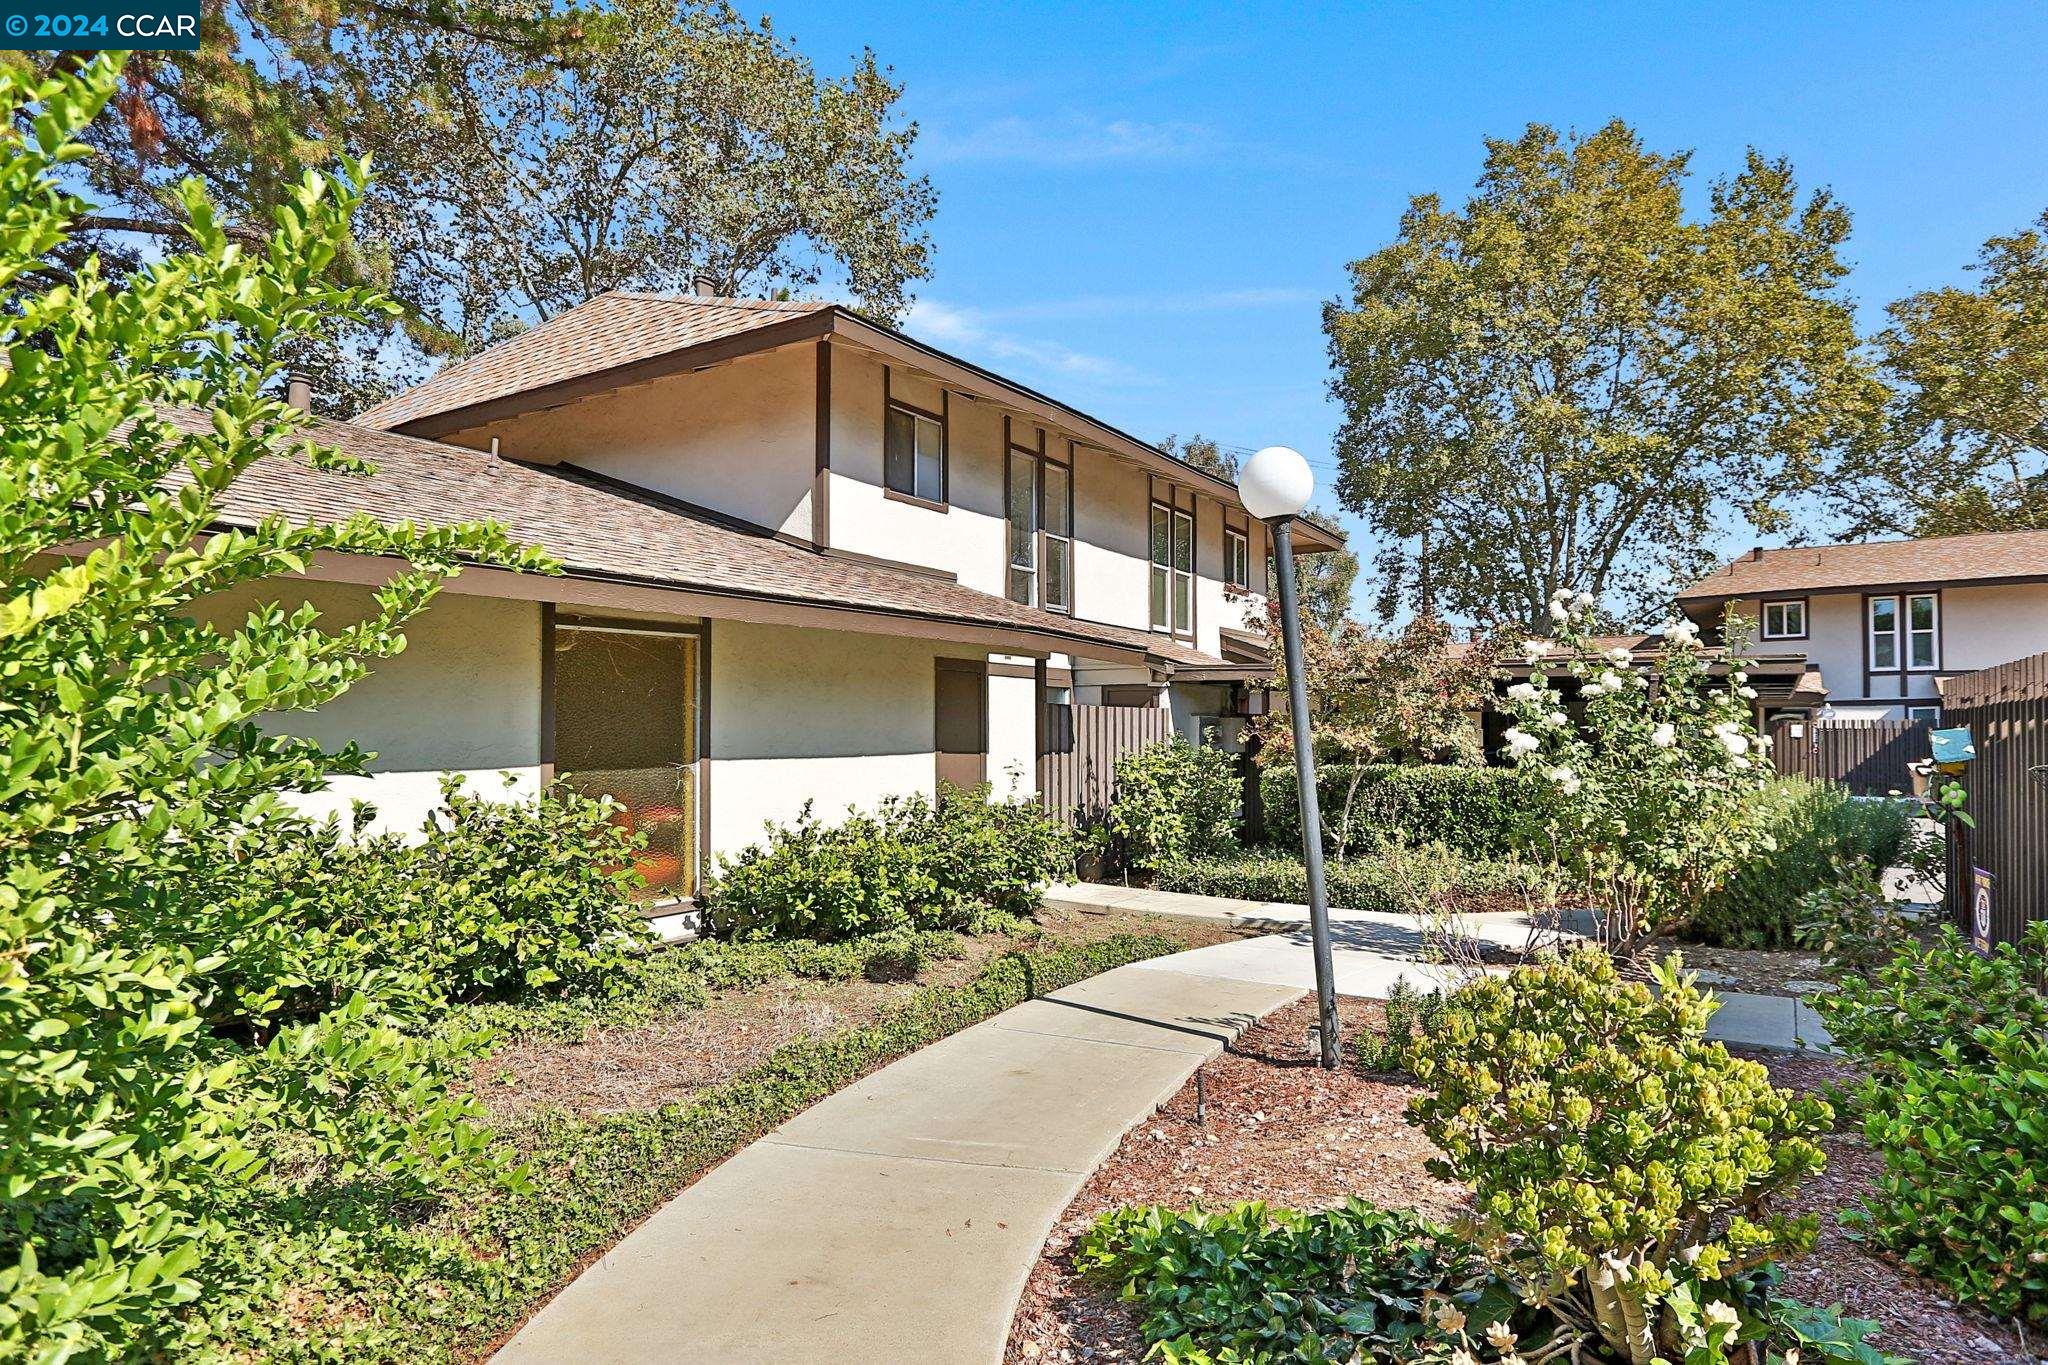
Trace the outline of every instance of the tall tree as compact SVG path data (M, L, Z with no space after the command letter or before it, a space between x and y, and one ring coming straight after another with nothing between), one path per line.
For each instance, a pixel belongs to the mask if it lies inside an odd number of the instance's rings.
M1160 443L1161 450L1218 477L1234 481L1238 475L1239 463L1237 455L1214 440L1200 435L1191 435L1183 440L1174 435L1168 435Z
M909 284L927 273L931 186L906 168L915 125L897 124L899 90L865 52L843 78L824 78L765 21L755 26L719 0L622 0L614 6L533 6L514 0L204 0L200 51L138 54L125 71L123 90L84 135L93 152L76 173L77 187L102 206L53 254L52 267L68 272L95 251L118 274L183 241L175 185L193 175L206 186L231 234L253 244L271 233L271 214L307 169L331 168L343 152L368 155L380 171L338 270L396 296L406 307L402 337L386 328L303 342L296 362L318 369L324 408L343 413L419 376L436 355L461 353L612 287L678 288L701 274L726 292L842 287L884 317L901 312ZM18 68L76 69L90 52L0 54Z
M1789 164L1750 152L1741 172L1711 184L1706 218L1688 220L1682 205L1690 154L1658 155L1618 120L1585 137L1536 124L1515 140L1490 140L1476 194L1454 212L1430 194L1413 199L1393 243L1352 265L1353 302L1326 306L1324 324L1346 421L1338 440L1340 497L1379 533L1404 545L1428 534L1432 604L1473 620L1539 622L1555 591L1589 591L1626 611L1643 609L1670 579L1703 570L1718 516L1734 509L1764 532L1783 526L1785 497L1813 486L1830 452L1867 421L1879 389L1858 351L1853 316L1839 291L1850 215L1824 191L1801 197Z
M1883 372L1893 391L1883 429L1847 455L1830 487L1832 503L1854 538L1899 534L1922 536L2048 527L2048 211L2027 230L1987 240L1973 269L1979 275L1975 289L1946 288L1916 293L1889 306L1889 325L1876 339Z
M465 77L422 113L438 136L412 139L385 161L387 178L405 191L369 206L370 231L391 247L395 288L468 349L613 288L687 289L700 279L718 294L766 293L840 283L870 312L893 319L908 305L908 285L928 274L927 224L936 204L930 184L907 170L916 125L897 126L898 87L866 51L843 77L825 78L765 20L755 27L727 4L688 0L615 0L601 34L559 65L537 64L527 51L473 34L436 32L417 38L418 60L461 70Z

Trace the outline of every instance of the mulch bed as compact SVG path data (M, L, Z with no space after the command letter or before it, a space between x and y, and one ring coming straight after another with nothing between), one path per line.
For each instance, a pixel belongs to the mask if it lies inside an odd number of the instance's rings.
M1101 1211L1132 1204L1223 1207L1252 1198L1295 1209L1329 1207L1352 1195L1386 1207L1413 1208L1437 1217L1452 1217L1464 1207L1463 1187L1435 1180L1422 1167L1434 1149L1402 1116L1414 1087L1367 1078L1348 1067L1326 1074L1313 1065L1306 1042L1315 1006L1311 998L1270 1016L1202 1070L1204 1113L1196 1118L1197 1088L1192 1080L1151 1119L1135 1128L1083 1188L1056 1225L1018 1305L1005 1358L1011 1362L1138 1361L1146 1349L1133 1315L1113 1297L1072 1274L1071 1249ZM1828 1138L1829 1170L1809 1185L1791 1207L1822 1213L1822 1239L1812 1254L1788 1265L1788 1291L1810 1303L1843 1305L1847 1312L1885 1324L1877 1343L1930 1365L2030 1360L2010 1326L1955 1307L1937 1287L1896 1267L1849 1239L1831 1216L1867 1191L1878 1163L1852 1133ZM1851 1076L1849 1068L1833 1059L1755 1052L1781 1084L1805 1090ZM1339 1009L1346 1030L1379 1027L1383 1016L1377 1002L1343 999Z
M562 1109L581 1117L657 1109L734 1078L788 1043L864 1025L923 986L964 984L993 956L1030 945L1026 939L990 936L962 942L962 956L930 962L913 979L837 981L782 979L751 988L717 993L705 1008L678 1012L635 1027L594 1028L578 1040L536 1038L507 1044L472 1066L473 1089L495 1119L515 1119L542 1109ZM1047 942L1062 944L1091 943L1121 933L1153 934L1197 948L1241 936L1224 925L1116 911L1099 913L1048 908L1038 918Z

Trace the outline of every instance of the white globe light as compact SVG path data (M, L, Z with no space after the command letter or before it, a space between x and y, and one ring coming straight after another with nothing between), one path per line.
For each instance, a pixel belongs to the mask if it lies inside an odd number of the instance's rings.
M1245 507L1254 517L1268 521L1299 515L1307 506L1314 489L1313 473L1304 457L1293 449L1282 446L1269 446L1258 451L1246 461L1238 476L1238 488Z

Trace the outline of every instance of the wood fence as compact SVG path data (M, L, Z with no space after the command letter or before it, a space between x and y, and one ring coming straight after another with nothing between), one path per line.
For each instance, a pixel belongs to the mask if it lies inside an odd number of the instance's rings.
M1969 796L1964 808L1975 822L1974 828L1957 826L1951 831L1947 909L1961 930L1996 942L2016 940L2029 921L2048 917L2048 790L2042 783L2048 780L2048 654L2041 654L1947 681L1943 699L1943 725L1968 727L1976 750L1961 778ZM1977 924L1976 903L1980 889L1988 890L1989 922Z
M1111 800L1115 764L1122 755L1171 738L1173 733L1171 713L1160 707L1046 704L1043 749L1038 761L1038 786L1041 806L1070 823L1086 823L1106 812Z
M1928 758L1930 725L1919 721L1788 720L1773 726L1773 760L1780 773L1845 787L1852 795L1873 796L1912 792L1911 764ZM1795 729L1805 732L1795 739Z

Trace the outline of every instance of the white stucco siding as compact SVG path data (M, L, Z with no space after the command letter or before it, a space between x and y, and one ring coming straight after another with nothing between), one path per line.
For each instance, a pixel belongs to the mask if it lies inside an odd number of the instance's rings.
M1949 586L1941 595L1942 665L1950 673L1978 670L2048 651L2048 583Z
M1143 470L1083 449L1075 473L1075 597L1077 613L1087 619L1143 629L1149 628L1149 479Z
M810 801L821 818L834 820L850 806L869 810L889 795L935 792L936 783L933 713L935 657L964 651L926 640L717 621L711 631L709 829L714 860L761 841L764 822L787 823Z
M335 749L352 740L371 752L368 777L337 777L325 792L293 799L312 815L347 814L353 799L368 800L378 808L374 830L413 832L440 803L440 777L450 772L466 776L474 793L510 799L532 797L540 786L540 606L535 603L444 593L406 628L407 648L392 658L372 663L371 675L317 711L278 713L260 721L270 733L294 734ZM369 589L344 584L270 581L207 598L199 617L227 630L236 626L259 604L309 602L322 613L324 629L361 621L372 608Z
M833 351L829 541L836 549L948 571L969 587L995 595L1003 594L1004 544L1002 417L993 407L959 398L946 399L936 385L903 371L887 379L879 358L841 346ZM892 388L905 400L933 411L946 408L948 423L948 510L943 511L887 497L884 482L884 429L887 392Z
M1036 683L1033 677L1006 676L992 671L989 681L988 717L989 735L988 775L996 800L1020 800L1036 796L1036 760L1037 740ZM1029 660L1011 660L1018 666L1029 666Z
M506 457L547 462L566 462L808 541L813 535L810 503L816 467L816 345L804 343L738 359L703 371L676 374L460 432L446 439L484 450L496 436Z
M1193 744L1201 741L1201 721L1205 718L1222 717L1229 708L1230 687L1218 684L1173 684L1166 691L1176 734Z

